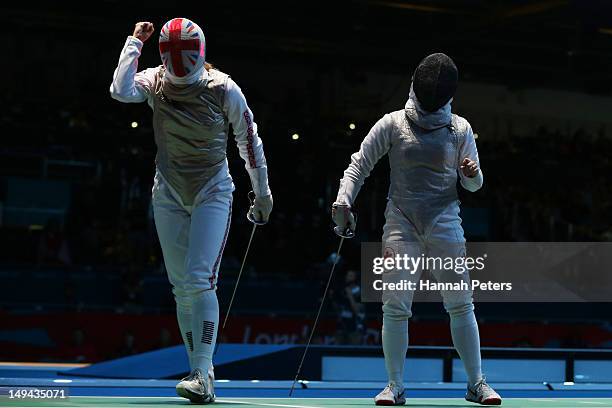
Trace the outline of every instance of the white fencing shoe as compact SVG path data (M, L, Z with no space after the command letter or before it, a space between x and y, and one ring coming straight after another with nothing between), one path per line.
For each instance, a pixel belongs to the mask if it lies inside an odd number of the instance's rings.
M468 401L478 403L484 405L501 405L502 400L499 394L492 389L486 382L485 378L483 378L473 386L470 387L468 383L467 392L465 398Z
M214 388L214 374L211 376L212 370L211 368L206 376L205 376L200 369L194 369L190 374L179 382L176 387L176 391L178 395L189 400L193 403L204 404L212 403L215 399Z
M376 405L383 406L390 406L403 405L407 402L404 396L404 388L399 386L392 382L387 385L384 390L377 395L374 400Z

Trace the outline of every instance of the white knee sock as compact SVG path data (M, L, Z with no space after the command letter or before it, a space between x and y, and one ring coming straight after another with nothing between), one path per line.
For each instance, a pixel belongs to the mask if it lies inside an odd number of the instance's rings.
M188 356L190 370L193 369L192 361L193 347L192 320L191 304L190 306L180 305L177 301L177 317L179 328Z
M219 307L215 289L196 293L192 299L192 325L194 348L192 359L192 369L200 368L205 374L212 363L212 357L216 341L219 319Z
M408 319L393 320L383 315L382 341L386 368L389 378L389 382L393 382L403 387L403 379L405 359L408 346Z
M453 311L452 308L449 312L450 318L450 325L453 343L463 363L468 379L470 386L482 379L481 364L480 343L478 327L472 305L469 307L463 307L458 310Z

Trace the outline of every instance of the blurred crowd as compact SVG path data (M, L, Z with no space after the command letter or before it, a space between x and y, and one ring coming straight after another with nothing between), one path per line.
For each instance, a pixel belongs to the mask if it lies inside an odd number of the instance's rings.
M139 310L144 276L163 276L165 272L153 221L150 194L154 170L155 149L147 106L118 104L109 99L94 106L51 106L33 101L29 104L16 103L9 94L1 97L14 102L0 112L0 124L7 135L0 150L0 180L16 177L69 180L71 188L69 208L63 217L51 217L40 227L18 227L4 223L0 227L0 238L3 266L24 265L43 269L60 267L72 271L111 268L121 275L122 295L117 306L125 310ZM485 181L484 189L474 194L459 193L464 208L480 210L485 231L471 236L467 224L468 239L498 241L612 241L612 187L607 179L612 148L612 140L601 134L551 132L542 126L536 133L499 139L485 134L477 140ZM298 141L291 138L292 131L282 127L265 115L258 119L255 105L256 118L266 150L275 205L270 224L259 230L253 255L249 259L250 277L271 277L278 280L325 279L336 242L330 228L329 208L335 197L338 182L352 152L356 150L376 117L357 122L351 131L338 131L339 127L311 124ZM358 241L378 241L384 221L383 212L388 175L386 161L382 161L364 188L357 205L360 212L359 239L347 246L345 271L359 268ZM232 231L225 251L222 272L230 275L238 269L249 228L245 215L248 207L249 182L242 162L230 140L228 155L236 186ZM338 342L354 344L362 343L367 330L364 323L366 312L358 302L358 275L349 271L337 283L331 309L338 318ZM127 333L123 348L116 353L123 355L135 352L133 335ZM50 160L64 164L61 171L46 169L40 164ZM82 347L83 337L76 329L72 353ZM71 287L67 284L66 303L71 303ZM6 191L0 189L0 203L6 199ZM77 353L90 353L86 348Z
M40 104L29 106L13 103L1 113L0 124L7 134L22 136L6 138L1 149L0 176L63 178L71 181L72 191L69 212L61 219L49 219L32 249L37 255L22 257L39 263L140 265L160 263L150 202L155 150L147 106L124 105L108 101L101 107L73 106L57 107ZM485 181L485 187L475 194L461 193L462 206L488 210L488 235L473 238L500 241L598 241L612 239L612 186L607 181L612 140L604 136L580 131L570 134L552 133L541 127L535 134L497 139L485 136L477 140ZM308 263L320 261L327 253L308 243L329 235L329 205L333 201L338 182L353 150L357 149L371 122L357 124L357 130L336 135L314 132L323 144L306 134L307 141L290 142L286 130L275 128L274 123L260 124L270 168L270 177L276 203L270 227L266 227L267 249L277 256L303 259L305 265L296 265L294 273L298 273ZM360 234L374 238L380 233L384 219L379 205L385 198L386 165L382 160L357 203L361 213L367 213L368 222L360 222ZM249 187L243 164L229 141L229 157L237 188L234 212L234 231L246 224L242 216L248 205L246 197ZM35 159L63 161L67 168L60 174L42 174ZM79 167L70 168L69 163L89 163L95 171L86 173ZM236 256L231 247L225 256ZM272 272L273 265L267 261L266 268Z
M61 218L49 218L41 230L29 231L29 246L16 248L5 249L5 261L69 265L115 265L131 270L146 267L160 268L161 256L157 242L150 200L155 151L148 107L139 105L123 105L109 100L95 106L50 106L32 101L32 105L12 103L1 114L0 124L8 135L21 136L6 138L1 149L0 174L4 177L58 178L70 181L72 193L67 214ZM581 131L570 134L553 133L542 127L534 134L498 139L486 135L477 139L485 181L485 187L475 194L460 193L463 207L481 209L487 234L467 237L471 239L498 241L599 241L612 239L612 186L607 181L612 140L601 134L587 134ZM270 262L267 257L254 257L255 267L262 273L279 273L298 275L308 266L324 260L331 247L309 243L331 243L329 212L343 170L373 121L360 123L350 132L312 130L299 141L290 141L286 131L264 117L260 127L269 163L271 184L275 197L275 207L270 225L263 229L267 250L278 262ZM381 233L387 174L385 161L381 161L356 204L362 216L358 232L373 242ZM228 154L236 185L232 237L244 231L249 185L243 165L230 141ZM67 164L61 173L42 172L38 161L56 160ZM231 238L225 254L227 263L235 264L241 248ZM93 170L89 173L69 163L89 164ZM283 259L292 260L292 270L285 270Z

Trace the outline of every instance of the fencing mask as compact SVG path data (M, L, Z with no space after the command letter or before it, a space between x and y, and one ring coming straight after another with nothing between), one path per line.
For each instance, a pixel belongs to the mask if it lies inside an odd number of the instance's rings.
M458 82L458 70L452 59L443 53L436 53L428 56L421 61L414 72L413 77L413 89L416 96L421 107L427 111L432 112L436 111L447 103L454 95L456 91Z
M165 77L172 83L182 85L191 84L200 79L204 68L205 60L205 38L202 29L196 24L188 19L182 18L174 18L166 23L161 29L159 39L159 46L160 54L165 71Z

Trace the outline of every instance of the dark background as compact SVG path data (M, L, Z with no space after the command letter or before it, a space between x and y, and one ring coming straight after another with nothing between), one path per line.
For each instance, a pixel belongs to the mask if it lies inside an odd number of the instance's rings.
M152 21L157 29L168 19L182 15L199 23L207 37L207 59L242 86L264 142L275 205L270 224L258 230L225 341L302 342L318 304L338 240L331 231L330 210L342 172L370 127L385 113L402 108L408 96L412 71L423 57L439 50L451 56L459 66L461 83L452 109L468 119L475 130L486 186L475 194L460 191L467 239L485 241L606 241L612 238L612 188L609 183L612 121L612 4L602 1L390 1L288 2L283 5L209 1L168 8L160 2L132 5L117 1L33 7L0 5L6 27L2 44L0 180L0 359L94 361L180 342L171 297L152 220L150 198L155 152L148 106L122 104L111 99L108 90L121 48L137 21ZM611 347L612 339L608 303L523 305L485 304L476 306L485 346ZM388 179L386 158L379 163L356 202L360 217L357 238L347 243L317 342L379 343L380 308L369 304L366 317L368 331L354 337L337 317L346 304L343 287L346 270L359 267L359 242L380 240ZM232 140L228 152L236 187L232 227L222 266L219 293L224 311L251 228L245 219L249 181ZM451 344L441 304L416 304L412 344ZM157 32L144 46L139 68L158 65Z

